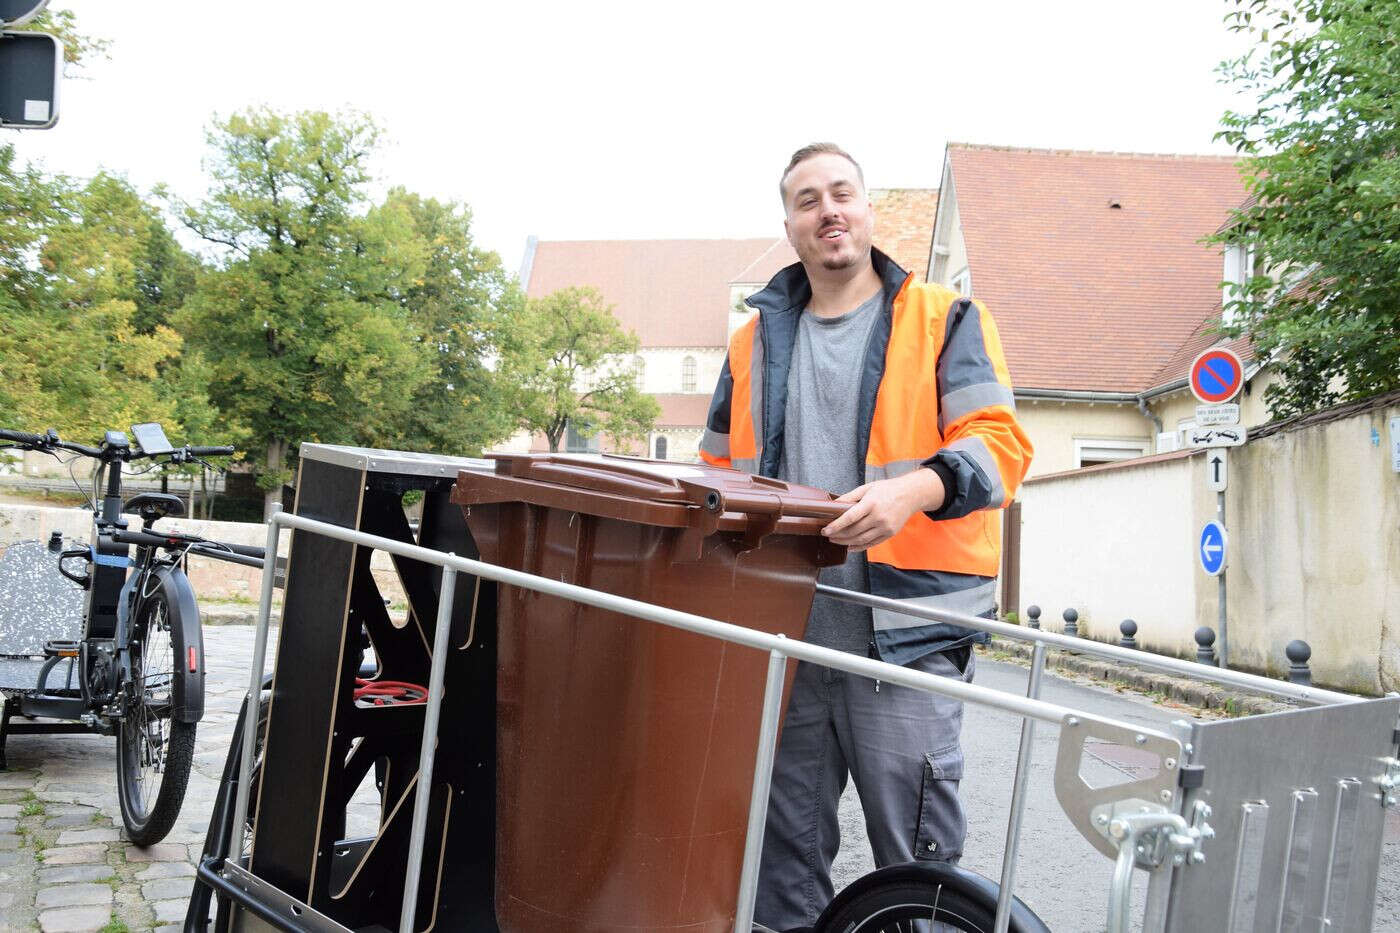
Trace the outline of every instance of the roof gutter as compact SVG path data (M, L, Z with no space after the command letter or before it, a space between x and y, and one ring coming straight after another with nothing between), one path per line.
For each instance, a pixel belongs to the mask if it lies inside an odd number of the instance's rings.
M1068 390L1021 388L1016 388L1013 395L1019 399L1044 400L1068 402L1072 401L1085 402L1096 402L1120 404L1137 402L1139 397L1136 393L1107 392L1080 390Z
M1124 404L1135 404L1142 415L1153 423L1156 433L1161 433L1163 429L1161 418L1149 409L1147 403L1148 399L1185 386L1185 380L1181 380L1176 383L1169 384L1151 392L1141 393L1101 392L1082 390L1017 389L1014 394L1019 399L1055 401Z

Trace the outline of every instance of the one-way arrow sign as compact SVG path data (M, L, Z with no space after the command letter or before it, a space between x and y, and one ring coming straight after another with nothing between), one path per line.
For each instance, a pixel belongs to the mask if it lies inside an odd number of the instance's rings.
M1210 490L1217 493L1225 491L1227 484L1227 469L1228 465L1227 448L1211 449L1205 458L1207 485Z
M1209 521L1203 527L1199 540L1198 559L1203 570L1210 575L1217 576L1225 569L1226 562L1227 538L1224 526L1216 521Z

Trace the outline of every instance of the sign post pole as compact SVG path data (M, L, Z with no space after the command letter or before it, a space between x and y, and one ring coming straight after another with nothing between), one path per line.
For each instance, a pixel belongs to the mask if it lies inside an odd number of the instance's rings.
M1217 666L1228 669L1227 595L1226 574L1223 569L1218 576L1218 639ZM1224 490L1217 492L1217 520L1223 528L1226 524L1225 515L1225 495Z
M1211 448L1207 461L1207 484L1217 495L1217 513L1215 522L1207 524L1198 543L1202 568L1218 578L1218 601L1217 666L1227 669L1229 656L1226 565L1227 541L1225 531L1226 448L1243 444L1247 438L1246 432L1239 424L1240 406L1231 403L1243 387L1244 367L1238 355L1222 346L1205 350L1195 358L1188 372L1188 382L1192 392L1202 405L1197 408L1197 429L1191 433L1193 446Z

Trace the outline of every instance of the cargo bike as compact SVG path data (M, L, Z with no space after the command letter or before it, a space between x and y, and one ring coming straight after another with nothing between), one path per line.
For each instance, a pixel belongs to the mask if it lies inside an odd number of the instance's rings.
M97 447L62 440L52 429L41 435L0 428L0 447L97 460L89 506L94 520L89 542L65 542L57 530L48 540L12 543L0 557L0 670L0 771L6 768L6 746L9 735L93 733L116 736L118 801L127 838L146 847L162 840L173 826L183 801L193 757L196 727L203 714L205 661L196 596L184 570L190 554L261 567L263 549L219 542L154 527L161 518L184 515L184 502L174 495L151 492L123 497L123 465L141 462L186 464L234 454L232 446L172 446L159 424L143 423L132 427L135 444L124 431L108 430ZM134 529L126 514L138 519Z
M1073 826L1113 864L1105 927L1178 933L1371 930L1385 809L1395 805L1400 696L1369 700L816 585L816 568L843 556L815 533L834 513L823 493L729 471L611 457L523 456L481 461L305 444L295 508L269 521L269 552L282 528L293 531L274 673L265 675L274 580L265 576L249 688L196 879L186 930L761 930L751 916L773 757L793 658L974 703L1023 719L1000 877L995 881L938 861L883 868L847 886L817 922L815 931L1036 931L1048 928L1013 892L1035 729L1059 728L1053 775L1056 798ZM797 637L813 592L1033 643L1026 696L969 685L806 644ZM1058 648L1267 693L1303 705L1279 713L1150 729L1040 699L1045 653ZM1090 787L1079 771L1088 743L1112 743L1153 760L1145 775L1110 787ZM346 812L362 784L380 801L372 832L349 833ZM401 619L387 610L373 555L390 560L409 609ZM365 688L386 680L417 687L404 702L376 703ZM415 537L403 516L402 494L423 491L423 520ZM1134 873L1147 873L1146 904L1133 911ZM362 667L360 630L373 649Z

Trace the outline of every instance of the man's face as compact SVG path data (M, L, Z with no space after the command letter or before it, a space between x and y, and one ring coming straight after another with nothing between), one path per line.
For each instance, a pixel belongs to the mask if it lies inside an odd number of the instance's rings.
M874 212L854 165L839 155L822 153L805 160L792 169L785 179L786 211L785 228L789 241L806 267L818 266L831 271L846 269L868 259L873 235Z

